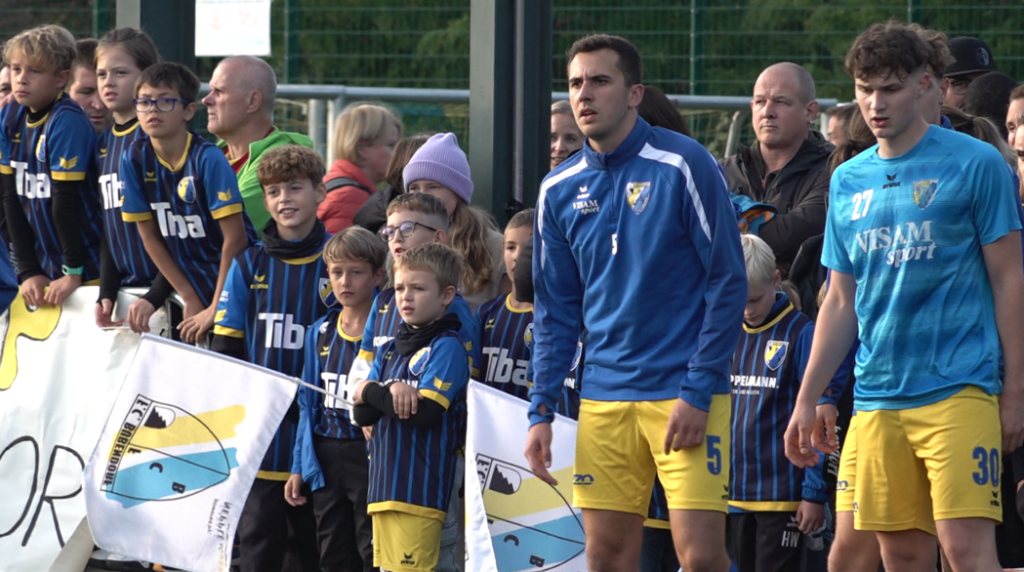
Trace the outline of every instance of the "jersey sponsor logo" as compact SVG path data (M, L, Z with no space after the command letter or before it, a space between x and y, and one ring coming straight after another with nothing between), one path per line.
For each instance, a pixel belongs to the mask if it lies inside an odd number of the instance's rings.
M651 182L629 182L626 186L627 200L632 210L638 215L643 212L649 202L651 191Z
M78 163L78 156L67 159L61 156L59 159L59 164L61 169L68 170L74 169Z
M177 185L177 194L179 198L187 203L193 203L196 199L196 191L194 183L194 179L191 175L183 178Z
M51 198L51 182L49 176L43 173L33 174L28 172L29 163L16 161L11 161L11 166L15 169L16 190L18 196L22 196L28 199L47 199Z
M324 407L327 409L351 409L353 405L353 401L349 393L350 389L347 382L347 375L328 372L321 372L321 379L324 383L325 390L331 395L324 395Z
M856 235L857 243L864 253L869 253L880 250L888 250L885 263L898 269L904 262L926 259L933 259L936 246L931 234L932 220L925 220L919 224L911 221L895 227L880 227L861 232Z
M428 346L417 351L410 360L408 367L411 374L415 376L419 376L424 372L430 356L431 348Z
M123 188L123 182L120 181L117 173L111 173L100 176L98 180L103 201L103 209L110 210L120 208L123 204L123 197L121 192Z
M913 198L918 207L923 210L927 208L933 201L937 193L937 189L938 179L931 180L914 181L913 186Z
M301 349L303 345L305 329L301 324L297 324L292 314L266 312L262 312L257 315L258 320L265 322L264 347L269 348L277 348L295 350Z
M46 135L44 134L39 137L36 147L35 153L37 160L41 163L45 163L47 159L46 146Z
M766 344L764 355L764 360L766 365L770 370L775 371L783 364L788 352L789 342L785 341L769 340Z
M777 378L775 377L754 375L732 375L731 380L734 386L741 387L760 387L772 389L777 388Z
M394 338L391 336L375 336L373 340L373 346L376 348L382 346L392 340Z
M599 202L595 199L587 199L585 200L577 200L573 202L573 209L578 211L582 214L592 214L600 211L600 207Z
M483 347L482 352L488 365L485 374L485 381L495 383L506 383L511 381L514 385L529 387L529 383L527 379L527 371L530 360L516 360L511 357L508 349L499 347Z
M176 237L180 239L191 238L203 238L207 236L203 222L199 215L179 215L172 212L170 203L165 202L151 203L151 207L156 213L156 217L163 237Z

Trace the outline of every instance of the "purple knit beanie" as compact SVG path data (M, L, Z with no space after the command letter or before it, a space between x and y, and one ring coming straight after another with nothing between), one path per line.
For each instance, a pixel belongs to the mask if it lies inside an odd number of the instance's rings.
M474 190L470 174L470 168L467 157L458 145L456 136L452 133L440 133L431 136L413 156L403 171L403 179L407 192L411 183L421 180L434 181L446 187L469 204Z

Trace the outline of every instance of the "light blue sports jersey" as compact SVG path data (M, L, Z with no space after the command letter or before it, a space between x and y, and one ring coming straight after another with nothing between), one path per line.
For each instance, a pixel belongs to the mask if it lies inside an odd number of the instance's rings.
M1018 197L1009 168L993 146L965 135L933 126L914 148L898 158L881 159L875 146L839 167L832 178L822 263L831 269L854 276L857 286L855 304L861 344L856 356L855 406L857 410L906 409L932 404L952 396L967 385L977 386L990 395L1001 392L998 364L1001 354L991 287L980 248L1021 227L1017 212Z

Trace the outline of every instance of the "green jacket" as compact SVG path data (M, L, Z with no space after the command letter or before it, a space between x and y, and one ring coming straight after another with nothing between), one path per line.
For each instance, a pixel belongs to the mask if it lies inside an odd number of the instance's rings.
M257 170L261 156L269 150L282 145L293 144L313 148L313 142L308 136L293 132L286 132L274 127L273 131L265 138L251 144L249 148L249 158L237 175L240 190L244 203L245 211L258 234L261 234L263 228L270 219L270 214L266 211L263 201L263 191L257 177ZM216 143L221 149L225 149L227 145L226 141L220 140Z

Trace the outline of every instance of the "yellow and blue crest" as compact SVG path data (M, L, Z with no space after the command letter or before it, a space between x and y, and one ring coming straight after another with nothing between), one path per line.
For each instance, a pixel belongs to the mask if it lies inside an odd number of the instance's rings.
M931 180L915 181L913 184L913 198L918 207L923 210L931 204L937 192L937 186L938 180Z
M187 176L180 181L177 187L177 194L180 199L188 203L193 203L196 199L196 191L193 176Z
M651 182L630 182L626 184L627 198L627 202L636 214L640 214L646 207L650 200L651 188Z
M533 344L533 324L532 322L527 325L524 334L524 341L528 348Z
M771 370L777 370L784 362L788 352L789 341L785 341L769 340L766 345L764 353L764 360L767 367Z
M425 369L431 353L431 348L428 346L417 351L410 360L408 367L411 374L415 376L421 375Z
M46 135L44 134L39 137L36 147L35 154L37 159L40 163L44 163L47 161L46 144Z
M327 306L331 306L337 301L333 296L333 290L329 279L321 277L318 284L318 291L321 301Z

